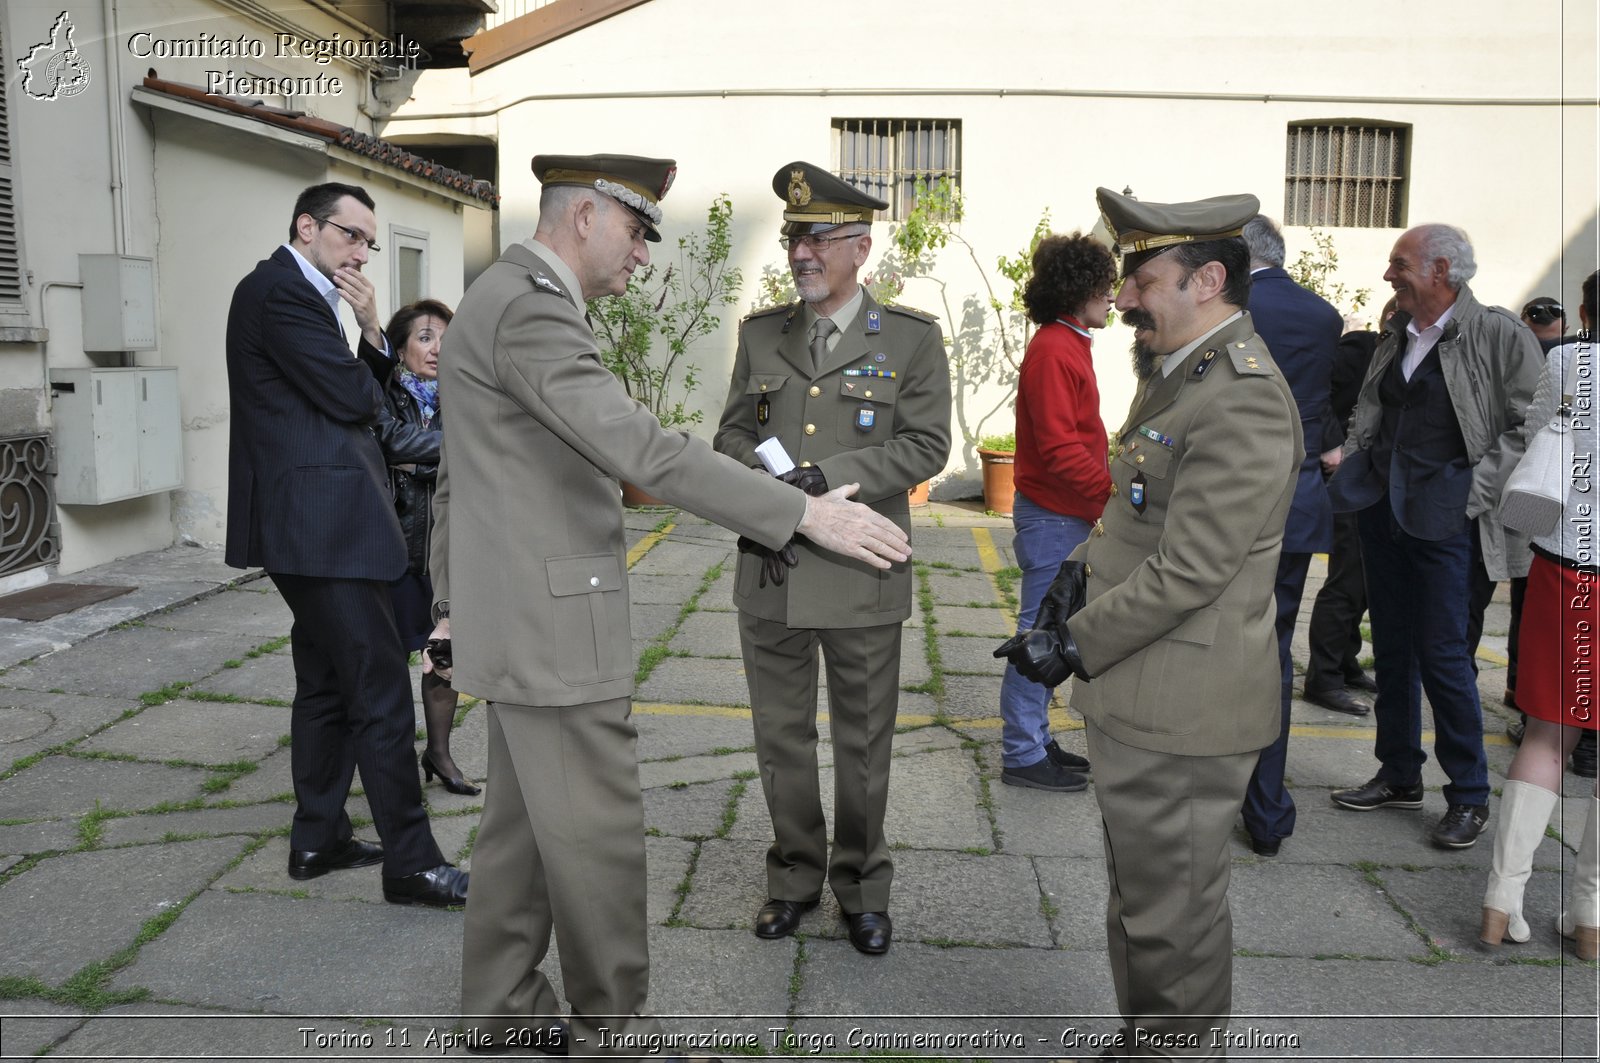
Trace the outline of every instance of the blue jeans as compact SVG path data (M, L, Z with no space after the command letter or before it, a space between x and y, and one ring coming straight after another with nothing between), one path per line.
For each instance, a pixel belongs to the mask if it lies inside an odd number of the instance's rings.
M1470 585L1478 527L1463 519L1463 530L1441 541L1420 540L1406 533L1395 520L1387 498L1359 513L1358 520L1366 572L1378 694L1374 712L1377 728L1375 755L1380 762L1379 779L1398 787L1418 784L1426 757L1421 745L1421 693L1425 689L1432 709L1435 729L1435 754L1449 782L1442 790L1447 803L1486 806L1489 791L1480 702L1468 639Z
M1064 515L1034 504L1019 492L1013 502L1013 551L1022 570L1018 633L1032 629L1041 602L1061 563L1089 535L1091 524L1079 518ZM1026 767L1043 760L1045 746L1050 740L1048 709L1052 689L1025 679L1008 663L1001 683L1000 704L1003 727L1002 763L1006 768Z

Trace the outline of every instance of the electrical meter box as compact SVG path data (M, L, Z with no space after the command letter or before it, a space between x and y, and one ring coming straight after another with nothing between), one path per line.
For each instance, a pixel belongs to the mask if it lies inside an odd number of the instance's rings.
M83 347L85 351L102 352L154 350L158 347L155 272L153 259L107 254L79 254L79 270L83 285L81 304Z
M101 504L175 489L182 484L181 421L177 367L53 369L50 374L57 466L56 496L60 504Z

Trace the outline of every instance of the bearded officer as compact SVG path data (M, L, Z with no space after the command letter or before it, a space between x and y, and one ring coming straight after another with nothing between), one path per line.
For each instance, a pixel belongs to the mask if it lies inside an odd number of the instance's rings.
M1229 838L1260 751L1278 734L1280 677L1274 627L1274 580L1303 444L1295 401L1246 313L1251 274L1241 228L1259 209L1255 196L1241 195L1181 204L1142 203L1100 188L1097 195L1104 220L1125 260L1117 308L1135 331L1135 368L1142 381L1111 462L1115 488L1102 521L1071 556L1050 592L1049 653L1040 654L1038 630L1005 645L1024 673L1051 683L1076 674L1071 704L1084 715L1103 827L1108 880L1108 955L1124 1027L1114 1055L1218 1057L1217 1037L1231 1011L1231 919L1228 906ZM1070 614L1074 583L1087 602Z
M553 929L558 941L573 1053L640 1055L635 1045L659 1035L660 1023L646 1013L649 971L643 814L631 713L633 678L625 536L616 476L774 547L798 533L849 555L864 571L906 560L910 549L900 528L845 498L855 486L843 476L827 497L812 497L715 454L702 440L666 429L605 369L584 312L584 301L621 293L659 235L662 199L676 170L672 160L619 155L539 156L531 162L542 189L535 236L510 248L468 288L446 337L440 384L450 407L438 472L431 564L439 638L455 627L454 686L488 702L488 790L473 856L475 885L464 918L462 980L464 1019L474 1050L565 1050L567 1038L550 1025L560 1010L551 982L541 970Z
M883 572L795 540L790 555L742 542L735 593L761 779L775 834L766 862L769 901L756 914L755 933L766 940L789 936L818 901L826 878L847 921L851 943L864 954L886 953L893 933L888 910L893 867L883 829L898 697L902 622L911 614L913 572L904 562ZM907 489L943 470L950 447L950 380L938 320L909 308L880 306L856 280L871 250L871 221L886 205L811 163L794 162L777 170L772 188L784 202L782 238L800 301L753 314L743 322L727 401L714 446L742 463L758 466L757 445L776 439L797 467L783 476L814 495L840 483L860 482L859 499L910 533ZM830 730L834 745L834 837L831 859L819 785L816 740L819 647L827 674Z

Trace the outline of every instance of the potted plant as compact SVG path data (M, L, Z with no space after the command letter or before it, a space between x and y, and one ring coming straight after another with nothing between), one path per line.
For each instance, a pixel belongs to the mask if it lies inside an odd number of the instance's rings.
M976 448L981 462L984 506L986 510L1003 516L1011 516L1015 492L1014 478L1015 432L1002 435L986 436L979 440Z
M651 411L667 429L701 424L703 413L687 405L698 384L698 366L687 360L692 344L718 330L723 308L736 302L742 282L741 270L730 265L732 205L726 193L714 197L703 228L677 240L678 260L662 269L653 264L635 272L622 296L590 303L590 312L603 363L621 380L630 395ZM632 485L623 483L624 501L631 506L663 504Z

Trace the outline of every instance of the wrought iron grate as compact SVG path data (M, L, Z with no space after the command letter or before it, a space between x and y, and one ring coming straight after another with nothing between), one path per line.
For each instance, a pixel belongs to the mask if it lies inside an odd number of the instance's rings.
M48 436L38 435L0 439L0 576L56 562L59 551L59 527L55 519L54 500L50 478L51 448Z

